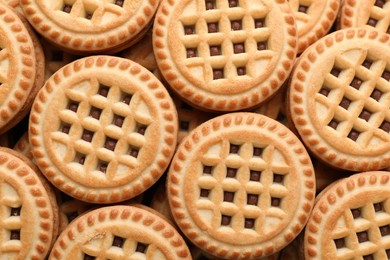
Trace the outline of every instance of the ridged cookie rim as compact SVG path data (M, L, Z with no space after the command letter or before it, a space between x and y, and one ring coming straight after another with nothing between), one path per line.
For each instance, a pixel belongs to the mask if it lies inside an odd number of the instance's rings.
M39 210L37 214L42 218L39 222L40 231L36 233L39 235L35 238L38 244L34 247L31 247L31 259L38 260L44 258L48 254L50 247L55 239L53 236L54 228L52 221L47 221L49 218L54 216L52 205L43 183L41 183L40 179L31 167L25 162L22 159L4 151L0 151L0 166L6 167L10 172L14 172L16 178L20 179L20 181L24 181L24 185L32 187L28 190L24 190L26 194L30 194L32 199L33 197Z
M153 30L153 48L158 67L164 78L168 83L172 90L196 108L207 111L221 111L225 112L243 110L255 107L270 98L281 86L291 72L297 52L297 43L298 41L297 30L294 17L290 7L286 0L276 0L274 4L280 8L286 28L285 31L288 37L285 41L284 52L281 56L274 71L266 78L267 84L263 82L259 85L240 93L234 95L227 98L222 95L213 95L213 98L208 97L208 93L195 87L183 76L177 71L176 66L170 57L171 55L167 46L166 40L170 19L174 8L180 0L162 0L156 14Z
M390 45L390 35L385 34L373 29L361 28L351 28L337 31L324 37L309 47L300 57L294 67L291 77L290 84L288 88L287 105L289 112L289 117L294 123L295 128L298 132L303 142L308 149L312 153L323 162L338 168L353 171L363 171L376 170L390 166L390 152L388 152L388 158L377 157L373 158L366 158L369 156L340 155L340 153L328 144L318 140L318 134L317 134L308 118L307 108L301 96L305 95L303 84L307 81L305 73L310 70L312 65L315 64L317 57L323 53L325 49L345 40L358 39L362 39L377 40L384 44Z
M256 259L271 255L281 249L282 244L286 244L292 241L304 227L309 218L310 213L314 203L315 195L315 187L314 172L309 155L300 140L285 126L277 121L260 114L248 112L237 112L216 117L202 124L193 130L183 141L179 146L170 166L167 178L167 191L170 208L175 221L185 235L199 247L211 254L217 255L224 258L235 259L241 258L252 259ZM272 132L282 140L290 145L292 153L297 155L297 160L301 167L302 187L302 197L293 219L289 223L278 240L261 244L257 244L242 246L231 247L214 239L207 235L207 232L202 233L198 228L194 226L190 216L185 207L181 193L180 182L184 179L184 175L181 171L184 164L191 149L202 141L206 137L216 131L238 125L249 125L260 127L265 131Z
M143 67L129 60L122 58L113 56L97 55L79 59L63 67L49 78L36 97L31 110L29 122L29 140L32 153L36 163L42 172L53 185L68 194L77 199L93 203L110 203L122 201L134 197L154 184L162 175L169 164L174 153L177 140L177 113L174 105L168 93L161 83L153 74ZM119 70L123 73L127 73L131 77L136 77L141 81L145 83L144 87L150 91L157 101L156 105L161 109L161 120L164 124L164 132L161 138L162 142L160 152L156 156L155 160L149 167L149 172L140 176L133 182L128 183L120 188L111 188L106 193L103 189L95 190L82 187L62 174L50 161L48 157L41 139L42 131L41 126L44 120L42 113L43 108L50 95L54 90L57 83L86 67L87 68L94 66L100 67L106 65L111 68Z
M20 5L26 18L27 18L30 23L39 33L50 41L63 48L80 52L100 52L118 47L129 42L140 33L150 22L154 16L161 0L145 0L141 1L139 11L135 13L132 17L118 28L113 29L102 34L98 34L91 38L91 34L85 33L70 32L51 20L36 6L35 2L44 0L20 0Z
M375 187L379 185L384 186L389 184L390 180L390 172L380 171L368 171L355 174L343 179L338 180L330 187L322 192L321 196L316 203L312 211L312 213L306 227L304 237L304 254L307 259L312 259L317 256L318 258L318 251L315 244L321 243L318 233L322 230L320 226L324 218L330 212L332 207L338 203L338 201L342 201L349 193L364 187L369 186Z
M13 85L15 86L10 86L14 93L12 95L8 95L1 106L0 113L1 120L5 123L0 126L0 132L3 132L7 130L8 124L14 124L13 120L17 118L19 114L32 104L28 104L29 96L34 87L36 75L36 57L32 39L31 38L28 31L23 23L16 13L7 4L0 2L0 17L3 23L8 26L13 33L14 41L13 40L14 49L20 53L20 59L18 71L20 75L20 80Z
M299 36L300 31L299 28L297 29L298 33L298 53L302 53L305 49L328 33L336 19L341 6L340 0L326 0L325 8L322 12L321 17L320 15L316 24L309 30L304 30L308 32L306 32L301 36Z
M117 206L111 206L99 208L88 212L80 216L69 224L65 230L60 235L53 247L50 258L55 259L63 259L63 255L70 243L74 242L77 236L86 230L92 227L97 223L99 224L107 219L120 219L123 221L134 221L144 226L148 226L150 227L164 238L168 244L177 249L176 252L178 259L191 259L188 247L183 239L173 226L167 222L167 221L151 212L136 206L128 206L121 205Z

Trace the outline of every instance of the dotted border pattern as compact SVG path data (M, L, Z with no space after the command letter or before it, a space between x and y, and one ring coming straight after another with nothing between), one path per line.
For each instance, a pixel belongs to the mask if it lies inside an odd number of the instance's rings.
M294 123L296 129L307 148L322 161L335 167L353 171L364 171L381 169L390 166L390 151L383 155L374 157L370 156L356 156L349 154L344 154L339 151L335 150L320 137L315 132L314 128L311 124L307 111L309 111L305 104L303 98L305 94L303 85L308 78L306 74L316 62L318 56L322 55L325 49L330 48L340 42L355 39L365 39L378 41L386 45L390 45L390 35L371 29L356 28L354 29L346 29L338 31L326 36L309 47L300 57L294 68L291 77L291 83L288 89L287 105L289 112L289 116Z
M160 81L149 71L132 61L117 57L100 55L98 56L91 56L77 60L67 65L55 73L46 83L37 96L33 104L30 116L29 127L29 139L33 156L39 168L52 184L64 192L78 199L89 202L96 203L109 203L121 201L134 197L153 185L161 176L168 167L175 150L177 140L178 124L178 119L176 110L174 104L167 91ZM88 189L88 187L82 187L76 182L63 175L51 161L48 156L48 152L44 146L42 125L45 119L43 115L45 107L45 103L49 101L51 96L55 89L56 84L84 69L95 67L99 67L108 66L109 69L120 71L123 75L127 74L129 78L135 77L139 80L145 83L143 87L152 93L156 101L156 105L161 109L161 121L162 127L165 131L162 135L161 139L164 143L160 145L161 147L157 153L155 161L148 167L148 174L143 173L136 179L126 185L119 187L110 188L100 190Z
M13 148L16 151L22 154L31 160L33 159L30 147L29 141L28 132L25 132L20 138L17 142Z
M153 30L153 44L156 61L163 76L173 90L180 96L196 107L203 110L220 111L232 111L251 108L263 102L270 97L280 88L291 72L297 51L297 31L293 14L289 5L285 0L276 0L274 4L280 8L284 16L286 43L284 47L284 51L279 60L277 67L266 80L259 85L248 90L228 97L229 93L222 95L217 95L195 87L190 81L180 74L175 64L172 60L167 43L167 37L171 18L174 12L175 7L180 3L180 0L163 0L156 14Z
M19 75L15 75L16 81L14 86L10 86L10 92L4 100L0 108L0 132L3 132L7 130L7 124L12 123L12 121L19 113L24 111L29 108L33 99L29 98L29 95L33 88L35 82L36 72L36 57L33 43L27 29L16 13L4 3L0 3L0 18L2 26L7 26L12 33L7 35L13 38L9 39L14 45L13 49L17 50L17 53L12 53L12 55L17 57ZM30 100L31 102L26 102Z
M325 9L322 11L313 27L309 28L302 27L306 30L298 30L298 53L302 53L305 49L328 33L336 19L341 5L339 0L326 0ZM306 31L301 37L300 35L301 31ZM322 1L324 0L319 0Z
M280 123L263 115L247 112L228 114L214 118L204 123L192 131L183 141L179 146L170 167L167 178L167 188L168 198L172 214L177 224L186 236L196 245L209 253L220 257L232 259L244 258L248 259L265 257L273 254L280 250L294 239L304 227L308 219L314 203L315 193L315 183L314 170L310 158L303 145L295 135L286 127ZM259 131L267 131L280 138L280 142L286 142L296 156L296 162L300 167L302 179L302 197L295 215L288 225L284 230L282 234L277 235L274 239L263 244L257 244L246 246L231 246L214 239L198 228L191 219L186 207L181 188L181 184L184 180L185 176L183 169L194 148L198 145L211 134L216 134L226 128L232 128L236 126L254 127Z
M360 17L356 17L357 13L357 8L359 5L360 0L344 0L340 9L340 14L339 27L342 29L346 28L357 27L357 19ZM365 1L367 0L362 0Z
M305 229L304 240L304 251L306 259L323 259L318 249L318 244L322 241L320 236L322 232L326 232L322 227L328 215L332 213L332 209L337 206L338 202L345 203L345 197L354 196L350 193L359 192L366 192L367 189L361 190L362 187L366 187L368 186L374 188L380 186L389 186L390 178L390 172L373 171L371 172L365 172L359 173L338 181L328 189L323 191L320 199L316 202L309 220Z
M41 218L37 223L37 227L41 227L35 238L30 242L32 243L29 259L38 260L43 259L48 252L55 238L53 236L54 229L53 222L54 212L50 201L49 196L37 174L24 162L20 159L4 151L0 151L0 166L5 167L10 175L21 183L21 185L25 187L25 197L30 199L35 205L37 211L36 215Z
M85 33L79 33L67 30L54 21L50 20L38 6L37 2L47 0L20 0L20 5L24 12L24 14L34 28L43 36L55 44L67 49L83 52L100 52L122 46L124 44L137 37L137 35L144 32L143 30L147 27L154 16L161 0L146 0L140 1L141 5L136 13L128 20L120 26L111 30L96 35L91 37L91 34Z
M172 252L176 253L177 259L192 259L188 248L185 242L178 232L166 221L153 213L141 208L133 206L111 206L109 207L103 207L89 212L81 216L69 224L67 228L61 234L57 240L52 250L50 257L52 259L62 259L66 258L66 251L76 242L79 235L82 236L94 227L102 223L112 220L116 222L121 222L123 226L130 222L135 222L147 229L152 231L165 240L166 244L172 248Z

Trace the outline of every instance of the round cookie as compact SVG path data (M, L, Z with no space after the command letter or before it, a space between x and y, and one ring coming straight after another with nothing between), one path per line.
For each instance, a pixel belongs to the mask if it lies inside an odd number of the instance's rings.
M290 73L297 51L297 35L295 21L289 5L286 1L254 0L190 0L186 1L174 0L163 0L157 13L153 29L154 51L159 68L166 81L179 96L194 106L203 110L226 111L233 111L252 108L263 102L279 89Z
M294 16L296 20L298 33L298 53L302 52L309 46L316 41L321 38L329 32L332 26L336 19L340 6L340 0L288 0L289 4L294 12Z
M146 32L150 25L159 4L160 0L147 0L143 1L139 0L89 1L82 0L68 1L35 0L20 0L20 4L26 17L37 31L46 39L55 45L76 53L98 53L117 52L126 48Z
M311 216L307 224L304 241L305 247L305 258L314 260L319 259L325 260L342 259L387 259L390 255L390 245L389 241L390 231L390 195L389 188L390 172L363 172L338 181L323 193L316 203Z
M388 1L384 0L344 0L342 6L340 13L340 25L341 29L355 27L359 27L375 29L382 32L390 34L390 5Z
M59 189L77 199L94 203L113 203L132 198L144 191L157 181L167 168L176 147L177 133L177 113L172 100L160 81L150 72L132 61L117 57L105 56L92 56L75 61L56 72L46 83L36 98L30 115L29 132L30 144L35 161L47 178Z
M208 253L225 259L256 259L274 254L293 240L303 228L309 216L315 198L315 177L310 158L301 142L290 130L280 123L262 115L249 112L245 113L231 113L217 117L206 122L195 129L180 144L172 162L167 177L167 192L172 214L178 226L193 243Z
M55 201L48 192L47 187L42 180L27 162L2 149L0 151L0 168L1 184L0 182L1 209L0 213L1 223L0 227L1 239L0 255L5 259L44 259L48 253L51 245L55 238L58 227L55 223L58 223L58 214L53 207Z
M131 206L113 206L100 208L87 213L74 220L59 237L50 255L50 259L93 259L100 257L107 259L172 259L191 259L188 248L183 239L179 234L168 222L156 215L150 212L140 208Z
M364 171L381 169L390 165L390 112L388 108L390 104L390 39L389 35L368 29L345 29L331 34L318 41L307 49L300 57L292 74L288 94L288 111L293 123L306 146L315 156L325 163L341 169L352 171Z
M0 3L0 81L1 85L0 98L0 133L4 133L18 123L28 112L34 97L34 87L36 76L36 56L33 42L28 31L21 20L16 13L3 3Z

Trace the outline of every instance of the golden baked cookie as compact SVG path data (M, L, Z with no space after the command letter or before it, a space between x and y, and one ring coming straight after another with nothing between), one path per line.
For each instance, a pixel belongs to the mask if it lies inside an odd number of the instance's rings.
M310 158L301 142L288 128L274 120L259 114L246 112L226 114L207 121L191 132L180 144L172 162L167 177L167 193L173 217L181 230L193 243L208 253L225 259L256 259L274 254L293 240L303 228L309 216L315 198L315 177Z
M154 52L159 68L165 79L175 92L185 100L194 106L204 110L233 111L252 108L263 102L279 89L290 73L297 51L297 32L294 18L290 7L286 1L254 0L192 0L186 1L172 0L163 0L158 10L153 28Z
M145 33L150 24L159 4L160 0L112 0L108 1L100 0L73 0L69 1L37 0L20 0L20 4L26 17L37 31L50 42L64 49L80 53L99 53L116 52L127 47L135 41L139 39L140 35Z
M28 132L25 132L22 136L17 142L13 148L16 151L22 154L28 158L28 159L33 160L33 157L31 152L31 148L29 142Z
M363 172L341 180L334 184L331 188L327 189L321 197L316 203L305 230L305 258L326 260L341 259L388 259L390 256L390 245L389 241L390 233L390 194L389 190L390 180L390 172Z
M0 151L0 193L1 199L0 203L1 207L0 217L1 221L0 229L1 233L0 242L0 256L4 259L44 259L48 253L52 242L55 238L58 229L55 218L57 209L53 208L55 201L48 192L47 187L42 180L26 161L7 152L3 147Z
M117 57L107 56L92 56L74 61L56 72L46 83L37 96L30 115L29 132L30 144L35 161L47 178L59 189L77 199L94 203L113 203L129 199L141 193L154 184L167 168L176 147L177 133L177 113L173 102L165 88L151 72L132 61Z
M382 32L390 33L390 3L386 0L344 0L341 8L340 15L340 26L342 29L346 28L355 27L374 28Z
M150 212L140 208L131 206L113 206L111 207L103 207L87 213L74 220L59 237L50 255L50 259L160 259L191 259L188 248L183 239L179 234L168 222L156 215Z
M16 13L3 3L0 3L0 30L1 34L0 41L0 82L1 86L0 97L0 133L3 133L18 123L29 110L34 97L34 85L36 77L36 59L34 46L28 31Z
M321 38L329 32L332 26L336 19L340 6L340 0L288 0L291 7L294 12L294 16L296 20L297 27L298 33L298 53L302 52L309 46L316 41Z
M320 160L335 167L351 171L363 171L381 169L390 165L390 56L390 36L372 29L345 29L331 34L318 41L307 49L300 57L293 72L289 89L288 107L290 116L298 132L306 146Z

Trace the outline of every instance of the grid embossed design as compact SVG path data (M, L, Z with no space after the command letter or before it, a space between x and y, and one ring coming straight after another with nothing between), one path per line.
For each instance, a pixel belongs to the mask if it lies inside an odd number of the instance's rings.
M102 23L105 16L106 12L118 13L118 7L124 8L123 6L127 0L62 0L62 3L57 5L57 10L67 13L71 16L75 18L81 18L92 21L92 24L97 25Z
M289 206L283 201L289 192L286 179L291 168L285 163L277 162L273 162L273 156L277 150L273 145L258 147L251 143L235 144L228 141L223 141L221 155L218 159L213 155L207 154L203 155L201 161L203 169L202 175L198 178L197 182L199 187L199 197L196 203L197 210L200 211L206 210L214 213L210 222L213 229L229 227L238 232L245 230L251 230L261 235L269 232L267 222L268 218L283 220L287 217L287 213L284 209Z
M360 257L363 259L388 259L390 255L390 222L389 205L388 200L373 203L356 208L350 208L345 211L338 222L343 224L336 225L336 226L332 231L332 237L336 253L337 259L356 259Z
M373 7L371 9L369 17L366 23L368 25L377 28L378 30L390 33L390 4L388 0L375 0Z
M152 122L152 118L150 114L138 113L139 105L142 101L141 94L137 92L133 94L126 92L116 85L108 86L102 84L95 78L82 82L65 92L68 100L67 105L60 111L59 116L61 122L57 131L51 134L51 138L56 142L65 144L68 148L64 157L65 163L78 167L83 167L84 172L89 173L94 171L99 174L105 174L106 178L110 180L114 179L118 169L122 166L129 168L136 168L139 163L139 157L142 152L142 148L146 143L148 127Z
M253 78L257 75L257 64L261 63L263 67L266 66L268 61L273 57L274 53L269 47L269 40L271 31L267 24L267 16L269 11L269 7L261 6L253 10L249 8L249 0L217 0L213 1L205 0L196 0L196 7L199 11L199 16L182 15L179 19L181 21L183 29L182 43L186 51L185 64L189 69L196 68L202 68L205 82L210 82L221 79L231 79L240 76L245 76Z
M363 55L363 61L354 63L347 58L341 55L337 57L332 69L325 77L324 83L316 96L316 102L327 108L325 117L325 123L332 129L338 132L339 136L348 138L364 149L366 147L379 140L386 141L390 141L390 109L389 111L390 101L388 94L390 91L390 70L387 69L390 65L384 61L371 59L369 53Z
M0 198L1 202L0 213L0 231L1 229L0 244L1 252L5 254L8 252L18 252L22 250L22 246L20 234L22 226L21 212L22 208L21 198L18 195L17 191L7 183L3 181L0 185ZM11 193L11 189L13 190Z
M299 25L300 23L307 24L312 18L311 14L310 16L311 11L311 7L314 1L315 0L293 0L295 1L290 0L289 3L291 7L294 12L294 16L296 20L297 20L301 22L297 24Z
M131 257L137 257L137 259L142 259L142 255L146 258L147 253L149 246L148 244L138 241L126 238L112 234L107 234L103 237L96 243L88 243L83 245L81 249L83 255L83 259L123 259Z

